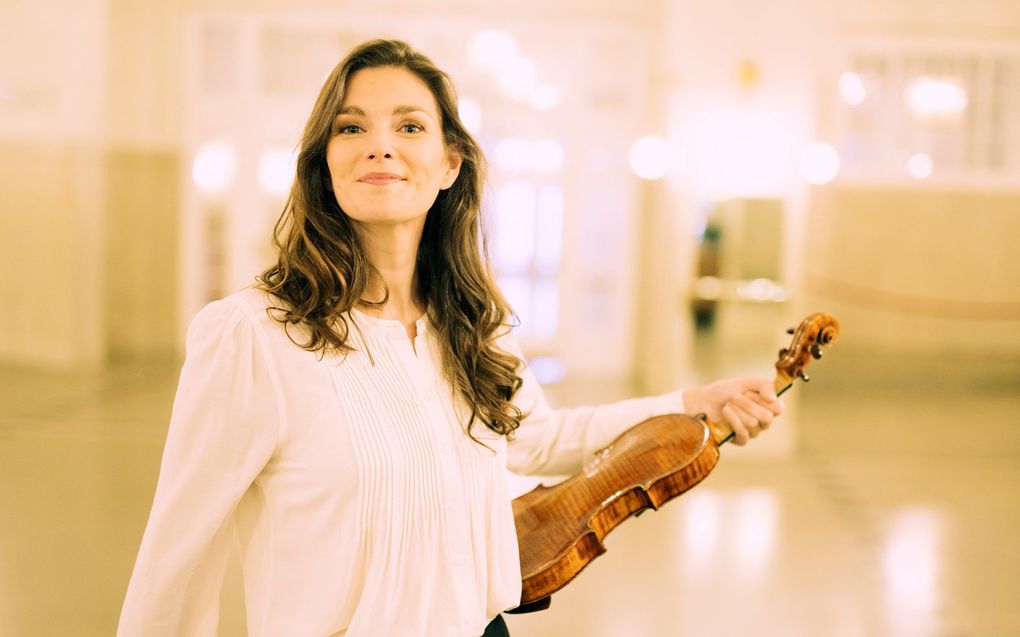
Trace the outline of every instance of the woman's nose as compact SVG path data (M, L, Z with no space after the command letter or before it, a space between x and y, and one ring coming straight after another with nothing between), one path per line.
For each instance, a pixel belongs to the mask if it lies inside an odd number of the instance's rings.
M393 146L391 136L384 132L372 134L367 149L367 157L373 160L381 158L388 159L393 157Z

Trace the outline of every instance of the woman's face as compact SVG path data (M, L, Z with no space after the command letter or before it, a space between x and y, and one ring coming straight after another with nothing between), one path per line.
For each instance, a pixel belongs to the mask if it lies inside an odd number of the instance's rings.
M413 73L401 67L378 67L358 70L348 80L340 111L334 119L326 156L333 190L340 206L347 215L357 222L368 224L396 224L414 221L421 223L441 189L449 188L457 177L461 161L460 156L446 149L436 100L427 85Z

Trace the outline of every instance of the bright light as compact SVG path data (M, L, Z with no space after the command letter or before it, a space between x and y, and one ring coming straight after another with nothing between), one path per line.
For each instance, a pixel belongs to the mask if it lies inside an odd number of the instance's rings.
M798 107L791 102L788 109L729 104L724 101L711 101L684 115L685 123L669 137L683 139L683 145L675 149L674 166L680 165L680 150L686 157L684 173L690 174L701 198L715 200L749 197L781 197L799 181L796 169L796 160L801 141L807 133L805 125L797 117Z
M838 84L840 94L842 98L847 104L855 106L863 103L867 96L867 92L863 82L859 74L852 72L845 72L840 76Z
M924 179L930 176L933 171L933 161L931 157L924 153L916 153L907 160L907 168L910 175L917 179Z
M629 154L629 164L632 170L638 177L648 180L654 180L662 178L669 172L670 148L668 141L660 137L652 136L645 136L638 139L632 144Z
M528 367L531 369L539 383L543 385L556 383L562 380L566 374L566 369L564 363L557 358L545 356L537 356L528 360Z
M294 179L296 170L297 152L279 148L264 151L259 159L258 174L260 186L267 192L276 195L286 195L289 191Z
M533 313L532 288L532 281L527 275L503 275L497 278L499 287L521 323L516 333L523 333L531 330Z
M492 68L500 65L514 57L517 51L517 45L512 37L504 33L492 30L482 30L472 40L469 47L469 55L480 66Z
M534 254L535 244L537 193L533 184L527 181L511 181L503 184L498 188L496 193L493 241L493 251L494 263L499 271L509 274L522 274L528 270Z
M938 78L930 76L922 76L910 84L904 91L904 99L908 107L920 121L927 123L936 123L957 118L965 109L968 103L967 93L957 80L950 78Z
M534 332L537 336L550 338L555 336L558 328L559 318L559 303L560 297L558 283L554 280L540 280L535 283L533 312Z
M202 192L212 195L220 194L228 188L236 175L237 165L236 153L233 146L225 142L212 142L200 147L193 162L192 171L193 180Z
M774 552L779 518L778 499L773 491L762 489L752 489L738 495L734 503L736 507L736 517L732 525L734 536L731 546L740 574L745 577L757 574L762 566L769 561Z
M686 576L695 581L703 583L708 572L717 565L721 529L723 525L723 504L721 496L708 488L695 490L682 500L683 514L681 518L682 530L679 539L682 546L682 555L680 561L680 567Z
M482 110L480 105L476 100L465 97L459 98L458 114L465 128L473 135L479 135L482 129Z
M562 143L555 139L539 139L532 143L531 153L535 172L547 175L554 174L560 171L563 165L565 153Z
M781 302L786 301L789 296L782 285L774 281L763 278L759 278L749 281L743 281L737 285L736 292L738 298L762 302L766 301Z
M535 85L528 97L529 104L534 108L538 110L551 110L560 104L562 97L559 87L550 83L546 82Z
M554 174L560 171L564 163L564 149L562 143L558 140L549 138L545 139L531 140L519 138L505 138L496 143L493 153L493 161L496 166L511 173L530 174Z
M831 182L838 173L840 166L839 154L833 146L822 142L812 142L805 145L801 152L799 166L801 174L804 180L811 184L821 185Z
M936 510L918 507L900 511L892 520L882 553L882 572L884 583L884 600L887 604L889 617L895 626L894 634L908 636L930 634L944 599L941 579L943 547L943 520Z
M534 267L539 274L553 275L558 272L561 260L563 224L564 196L562 187L554 184L549 184L542 187L538 192Z
M717 300L723 295L723 286L721 281L718 277L712 276L703 276L696 279L694 286L694 296L699 299L708 300Z
M534 63L529 59L521 57L514 57L499 64L496 73L497 86L506 94L512 97L521 97L529 95L535 87L537 77L537 73Z
M495 165L504 170L515 173L525 173L530 172L532 156L532 146L527 139L515 138L506 138L498 141L495 146L493 153L493 161Z

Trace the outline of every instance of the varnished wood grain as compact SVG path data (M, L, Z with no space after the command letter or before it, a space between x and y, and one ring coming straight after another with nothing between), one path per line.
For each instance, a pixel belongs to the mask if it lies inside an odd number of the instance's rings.
M606 535L627 518L648 508L655 509L700 482L716 464L720 453L704 421L686 415L674 414L649 419L628 430L602 451L577 475L553 487L539 487L513 501L520 549L523 585L522 605L543 599L564 586L596 557L606 551L602 541Z

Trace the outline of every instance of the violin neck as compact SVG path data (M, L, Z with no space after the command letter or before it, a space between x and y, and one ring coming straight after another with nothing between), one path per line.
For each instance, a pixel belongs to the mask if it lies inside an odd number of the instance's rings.
M720 446L729 441L735 436L732 428L728 422L717 423L707 419L705 421L717 446ZM793 383L793 378L786 374L780 371L778 372L774 381L774 388L777 396L781 395L792 387Z

